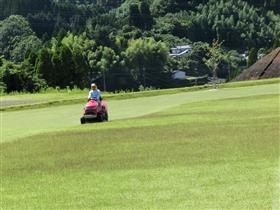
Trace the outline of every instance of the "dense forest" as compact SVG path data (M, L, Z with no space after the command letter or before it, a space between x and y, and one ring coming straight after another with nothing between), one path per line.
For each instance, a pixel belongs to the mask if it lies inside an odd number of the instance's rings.
M217 67L217 76L229 80L257 59L259 55L266 53L280 45L280 0L274 0L130 0L0 0L0 90L8 93L14 91L22 91L35 92L49 87L56 88L87 88L91 82L96 82L104 89L108 91L123 90L137 90L142 87L165 88L192 85L188 80L182 81L172 79L172 72L179 69L192 77L213 76L213 72L205 60L209 59L212 40L219 40L221 44L220 50L223 55ZM179 59L169 55L171 48L180 45L188 45L192 47L191 51Z

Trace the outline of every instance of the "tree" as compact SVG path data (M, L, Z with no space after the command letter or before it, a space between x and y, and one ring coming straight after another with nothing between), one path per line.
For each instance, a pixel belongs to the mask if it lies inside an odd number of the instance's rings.
M145 86L143 87L152 86L156 87L165 86L164 82L161 77L165 70L165 66L167 63L168 54L168 50L165 44L161 42L157 42L153 39L149 38L150 39L139 39L130 41L128 47L125 52L126 61L127 65L131 68L131 74L134 76L135 80L139 82L139 84Z
M142 1L140 5L141 21L141 28L144 28L142 29L147 30L151 29L152 26L154 21L153 22L153 18L151 14L149 5L146 1Z
M249 52L247 65L248 67L252 65L257 61L258 57L258 52L256 48L251 48Z
M199 77L212 74L211 69L210 71L208 67L205 63L204 60L208 55L209 50L209 46L207 43L197 42L193 43L191 52L190 52L179 60L179 66L178 64L179 69L185 71L186 75L190 76Z
M90 54L96 49L96 45L95 41L87 39L86 34L76 35L71 34L73 33L67 33L67 35L60 41L54 38L52 39L50 48L43 48L39 53L38 57L36 61L35 68L42 76L47 82L49 86L54 87L58 86L63 88L68 86L72 88L72 87L76 86L80 88L86 88L90 82L91 77Z
M55 22L55 18L51 12L52 11L46 12L48 11L41 11L40 13L32 14L28 14L27 17L28 22L29 22L32 29L36 34L36 35L44 41L44 36L47 37L51 36L53 33Z
M25 37L24 37L15 45L13 50L10 52L11 60L19 62L23 60L25 56L25 55L28 51L32 49L34 51L39 51L39 50L42 45L41 41L36 36L32 35L29 36Z
M122 2L121 0L97 0L97 4L102 6L108 9L114 8L120 6Z
M15 63L15 62L4 60L3 64L0 68L0 76L1 82L0 84L2 91L4 90L9 93L15 91L24 91L33 92L38 91L42 88L46 87L46 85L45 81L40 78L38 74L34 70L32 66L27 62L20 64Z
M95 29L93 33L93 37L91 37L95 40L97 45L109 46L111 45L111 41L109 37L111 32L112 32L112 29L110 27L106 26L104 26L96 25Z
M20 65L10 61L4 61L3 65L0 67L1 77L1 82L2 80L5 86L5 91L9 93L9 92L18 91L22 91L23 89L23 83L22 79L23 75L21 71L20 70Z
M138 4L131 4L129 8L129 25L139 27L140 29L141 25L141 15L139 9Z
M41 41L36 37L29 24L23 17L17 15L13 15L8 18L2 21L0 21L0 50L3 54L6 59L11 59L18 62L22 61L24 57L27 50L30 49L35 49L40 47L41 45Z
M0 19L3 19L13 14L17 14L25 16L29 14L36 13L34 12L48 11L50 10L52 3L52 1L50 0L42 0L38 1L28 0L21 1L23 0L1 0L0 2L0 6L1 10Z
M280 40L275 40L273 43L272 49L276 49L276 48L280 47Z
M47 48L42 48L39 52L38 56L36 60L35 66L35 70L42 76L42 78L46 80L48 86L53 87L57 86L56 85L55 78L56 77L53 65L52 66L51 57L52 59L51 51Z
M224 43L217 40L213 40L211 47L210 45L208 50L207 56L204 60L205 63L212 72L213 74L213 86L216 90L217 87L217 83L216 85L217 79L217 69L220 63L225 59L225 55L222 50L221 47L221 45Z
M152 12L155 15L160 15L162 16L168 13L173 13L178 12L182 10L186 10L192 8L193 8L199 4L199 2L198 1L180 0L154 0L151 6Z
M101 78L102 79L103 89L104 90L106 91L108 87L107 86L107 78L108 72L112 70L112 68L116 65L119 60L119 58L116 54L114 50L110 48L102 46L99 46L94 53L90 54L89 61L91 67L94 71L94 77L93 75L95 81L100 79Z
M187 37L193 41L199 41L210 42L217 37L222 40L225 40L224 46L234 49L242 49L243 51L249 48L258 47L258 48L271 46L274 39L280 35L279 19L279 15L275 15L272 11L266 11L257 9L253 6L241 0L231 0L223 1L209 0L206 4L202 4L197 7L197 11L190 14L188 18L192 24L188 25L186 29L188 33Z
M96 42L93 40L88 39L85 33L84 33L80 35L75 35L71 33L69 33L62 39L62 44L66 46L70 49L72 53L72 57L74 64L74 83L79 87L86 87L90 82L92 78L92 70L90 64L90 55L96 50L97 46L96 47Z

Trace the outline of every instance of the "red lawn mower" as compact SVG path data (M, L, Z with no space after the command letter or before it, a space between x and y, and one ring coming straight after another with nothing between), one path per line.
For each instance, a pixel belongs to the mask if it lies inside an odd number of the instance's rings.
M84 124L88 122L101 122L108 121L108 114L106 101L102 100L100 106L96 100L89 100L85 107L84 108L84 113L80 120L81 124Z

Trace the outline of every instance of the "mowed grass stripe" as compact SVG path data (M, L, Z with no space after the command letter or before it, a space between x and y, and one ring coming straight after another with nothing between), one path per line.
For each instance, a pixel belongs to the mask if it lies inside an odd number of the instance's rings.
M70 104L78 104L82 102L84 97L87 96L87 90L56 90L58 91L42 93L28 94L13 93L8 95L1 95L1 104L0 111L13 111L18 110L40 108ZM187 92L198 91L204 89L211 89L211 85L205 85L203 86L198 86L188 87L169 89L164 89L144 91L138 92L118 93L114 94L110 93L105 93L104 96L106 99L113 100L120 100L133 98L146 97L156 96L161 95L167 95L174 94L182 92ZM219 86L222 88L236 88L241 87L261 85L274 84L280 83L280 78L276 78L272 79L258 80L235 82L226 83Z
M269 85L265 85L237 88L232 88L226 89L201 91L168 95L163 95L151 97L147 97L113 101L108 102L110 119L113 121L123 119L139 117L157 112L186 103L190 103L202 101L223 99L228 98L243 97L270 94L280 94L280 84L271 84ZM79 125L79 120L82 114L83 104L70 105L38 109L27 110L2 113L3 119L3 124L1 128L3 133L3 137L1 141L2 142L10 141L19 138L44 132L51 132L74 127ZM105 128L110 125L106 123L101 125L97 125ZM91 124L87 126L97 126Z
M1 150L3 166L1 173L3 192L3 202L1 206L6 209L158 209L270 209L275 206L278 193L275 189L279 159L279 95L269 95L193 103L184 105L137 119L114 121L108 124L112 126L107 129L100 125L99 129L93 126L85 126L78 130L36 135L19 141L14 141L1 144Z

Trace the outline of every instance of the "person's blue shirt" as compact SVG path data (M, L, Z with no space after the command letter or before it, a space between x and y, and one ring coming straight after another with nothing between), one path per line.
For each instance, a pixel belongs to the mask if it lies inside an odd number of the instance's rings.
M96 90L90 90L88 97L88 99L92 99L95 100L100 101L101 93L102 92L98 89Z

